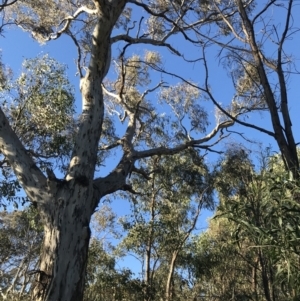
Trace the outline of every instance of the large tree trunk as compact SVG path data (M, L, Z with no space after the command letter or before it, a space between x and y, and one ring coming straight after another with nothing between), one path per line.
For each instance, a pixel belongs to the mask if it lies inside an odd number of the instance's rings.
M67 182L62 182L57 190L56 197L51 203L39 209L43 211L44 225L44 241L41 252L40 263L39 269L35 271L36 275L36 280L33 291L32 300L39 301L78 301L82 300L90 234L89 224L92 213L91 207L92 207L90 192L92 191L89 186L84 186L76 185L73 190Z
M33 293L32 300L37 301L81 301L83 297L85 275L90 234L89 223L94 210L103 195L119 190L129 171L122 169L121 181L118 181L119 171L113 172L106 180L104 189L101 179L97 184L93 180L97 158L99 141L101 134L104 111L104 103L101 84L109 69L111 48L110 37L115 24L125 5L125 0L120 1L95 1L97 22L92 35L92 42L91 57L88 69L82 78L80 87L82 95L83 108L79 126L68 171L64 180L58 180L48 171L47 187L51 197L37 202L39 211L42 215L45 232L45 236L40 259L40 266L37 272L36 283ZM31 196L33 200L37 196Z
M51 170L46 177L10 126L5 114L0 108L0 151L13 169L15 174L30 200L36 205L41 215L45 231L45 237L42 249L39 269L35 271L37 279L32 298L33 301L81 301L83 295L84 279L90 233L89 226L91 216L101 197L121 189L130 189L126 183L126 177L132 172L134 161L156 155L171 155L206 142L216 136L219 131L234 123L226 121L219 124L206 136L200 139L185 142L173 148L159 147L142 151L136 151L133 146L133 142L136 132L136 120L139 112L138 107L132 112L128 111L128 123L126 133L118 142L122 147L123 155L117 167L105 178L94 179L95 168L97 163L98 150L104 115L104 101L102 91L102 82L108 71L110 65L111 43L111 34L127 2L126 0L93 0L95 7L92 11L95 27L91 37L91 53L85 58L90 60L85 75L81 74L80 88L82 95L82 113L78 123L73 150L68 170L62 181L57 179ZM62 33L67 31L71 21L74 21L79 14L91 10L85 6L74 16L66 17L59 26L66 29L50 36L59 37Z

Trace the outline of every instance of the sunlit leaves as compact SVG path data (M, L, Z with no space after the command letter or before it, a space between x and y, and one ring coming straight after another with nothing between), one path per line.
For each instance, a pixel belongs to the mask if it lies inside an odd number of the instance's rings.
M204 108L200 106L199 101L199 90L186 83L181 83L174 86L170 86L172 87L162 89L160 95L160 99L168 104L171 108L177 119L178 125L177 131L183 132L187 139L192 131L199 132L205 132L206 128L208 125L208 117L207 113ZM187 120L189 120L189 124L188 124ZM188 125L185 126L186 122Z
M247 158L243 158L244 162L237 165L224 163L223 178L226 174L226 190L222 184L220 188L221 200L221 204L217 216L226 217L230 222L232 229L232 238L240 249L247 240L247 244L258 257L262 268L262 278L267 276L263 274L266 269L275 275L268 279L269 285L276 287L277 294L280 289L275 284L280 283L285 295L298 294L300 285L299 280L299 240L300 234L299 225L300 221L299 216L300 209L299 204L299 184L292 180L287 172L283 171L283 165L278 156L274 157L266 161L264 166L259 172L255 172ZM233 188L228 189L229 185ZM294 292L290 291L293 287ZM238 158L234 159L239 162Z
M36 1L30 1L25 0L21 1L17 1L14 5L7 7L6 12L5 19L9 22L14 22L24 29L32 32L33 37L39 41L39 42L43 42L45 37L54 32L57 28L59 23L67 16L68 12L70 13L77 8L71 5L70 1L49 1L51 0L43 1L38 0ZM45 5L47 8L45 11Z
M242 94L252 90L256 90L258 88L256 87L260 85L260 80L257 69L254 67L256 66L250 63L245 63L244 69L243 72L243 77L242 77L238 79L237 88L237 93Z
M74 102L73 89L66 77L65 71L65 67L46 55L37 58L24 61L22 73L15 81L11 83L11 90L2 92L1 96L4 107L13 128L23 143L35 156L54 157L62 157L69 154L70 149L70 145L75 128L74 112Z

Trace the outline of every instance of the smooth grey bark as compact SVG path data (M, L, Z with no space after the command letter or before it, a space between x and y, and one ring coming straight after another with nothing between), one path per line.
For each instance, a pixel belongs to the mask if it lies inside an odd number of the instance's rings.
M34 300L73 301L82 300L83 296L86 266L90 233L89 225L92 214L101 197L108 192L104 190L95 197L93 180L97 157L98 145L101 133L104 111L104 104L101 84L109 69L111 48L110 40L111 32L125 5L125 1L114 1L110 3L106 1L95 1L97 12L97 22L92 37L91 59L85 77L81 79L81 87L83 110L77 136L75 142L72 157L67 174L64 181L60 182L53 179L48 184L51 188L52 199L50 204L39 208L45 215L44 229L45 237L42 249L40 269L33 295Z
M177 249L177 250L173 252L170 263L169 264L169 270L167 279L166 283L165 294L165 301L170 301L172 298L172 282L174 274L175 268L176 258L177 260L178 255L180 250Z

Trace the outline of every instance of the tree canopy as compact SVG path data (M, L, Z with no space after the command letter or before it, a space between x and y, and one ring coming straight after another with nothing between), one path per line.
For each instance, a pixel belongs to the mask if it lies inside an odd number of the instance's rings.
M298 298L298 199L299 165L296 136L292 126L291 99L295 96L289 88L299 74L298 59L294 44L298 40L299 24L297 17L299 10L296 1L268 0L264 1L244 0L225 1L213 0L152 1L120 0L46 1L4 0L0 2L1 34L14 34L13 29L20 28L40 44L54 43L64 36L69 38L77 54L75 61L77 70L79 93L72 85L67 73L67 66L48 55L26 58L19 72L11 69L8 62L3 59L0 64L0 161L1 173L0 192L2 208L6 209L12 203L23 206L27 200L31 205L21 213L3 213L1 233L11 248L22 243L13 230L13 220L36 246L24 248L20 254L7 248L1 271L5 277L1 286L2 298L23 296L39 301L72 301L96 298L98 290L104 301L108 293L117 301L129 297L131 289L136 299L170 301L184 298L205 299L260 300L264 298L269 301ZM120 244L108 247L103 241L91 236L91 218L104 199L109 199L112 195L130 200L133 213L119 221L124 231ZM272 138L279 155L264 158L265 165L258 166L247 148L257 148L240 129L250 129ZM142 277L135 279L131 271L116 269L117 252L131 251L144 262ZM214 209L214 190L218 198L216 216L207 232L201 236L197 228L202 208ZM229 262L222 258L226 252L236 254L236 263ZM222 156L215 167L209 160L212 153ZM20 263L18 269L9 266L10 258ZM266 126L257 119L259 114L270 121ZM224 79L226 91L218 91ZM245 279L237 271L237 267L244 272ZM224 280L224 270L228 271L228 279ZM225 244L221 236L229 238ZM103 225L108 225L102 215ZM75 109L75 101L81 105Z

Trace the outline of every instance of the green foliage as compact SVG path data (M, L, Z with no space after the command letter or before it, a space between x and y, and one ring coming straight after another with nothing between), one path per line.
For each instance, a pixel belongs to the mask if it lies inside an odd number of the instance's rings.
M171 108L174 112L178 119L177 123L182 124L184 118L188 118L190 123L189 127L192 131L204 133L206 130L206 128L209 124L208 119L208 115L206 111L199 103L199 99L200 95L199 90L186 83L182 83L175 86L170 87L162 89L160 95L160 99L166 102ZM186 132L182 128L182 136L186 136ZM173 125L177 128L176 124Z
M134 279L130 270L117 270L115 266L115 258L104 251L102 244L99 240L93 239L90 244L88 265L87 269L86 284L85 295L83 300L87 301L94 300L101 301L110 300L114 301L133 300L142 300L142 283L139 279Z
M187 271L191 263L189 254L191 251L193 234L196 230L198 219L202 208L212 208L213 204L211 196L210 175L199 153L193 150L189 150L179 155L152 158L140 167L143 172L132 173L131 180L132 186L136 193L132 195L123 195L131 200L132 204L131 214L120 220L123 227L127 234L119 246L125 254L132 251L143 263L145 286L145 300L154 300L167 299L176 292L181 297L182 282L186 281L183 271ZM151 174L151 178L144 178L143 173Z
M196 247L192 257L191 272L194 276L194 286L193 290L197 293L207 297L207 300L212 301L217 296L222 300L234 300L238 301L247 300L266 300L261 297L263 295L260 284L260 278L254 279L253 276L257 266L255 254L252 249L249 249L249 245L246 239L243 240L239 248L231 235L233 227L230 221L225 218L218 218L210 221L208 230L202 233L196 241Z
M42 162L44 158L58 158L62 159L70 154L71 146L75 129L74 111L74 100L73 89L66 76L66 67L60 64L47 55L32 59L26 59L23 64L23 69L20 75L15 81L11 81L9 85L10 89L3 91L0 95L1 101L5 111L13 128L23 143L31 154Z
M275 98L282 99L282 113L287 102L284 94L286 89L284 76L294 69L281 71L281 64L291 66L291 59L281 48L290 33L286 32L280 39L279 27L262 20L264 14L276 1L270 2L249 24L246 14L250 17L258 1L179 1L159 0L155 1L131 1L130 5L142 7L147 15L146 22L131 22L131 7L124 9L112 32L124 30L123 34L105 40L114 43L121 42L112 51L122 48L114 60L116 68L116 81L108 81L102 86L105 96L105 116L90 114L90 119L102 121L94 128L82 122L83 137L88 137L91 132L102 134L99 145L98 167L115 147L122 148L124 157L114 172L125 175L119 182L125 183L128 170L133 171L129 180L135 194L123 196L132 200L132 214L120 220L127 235L119 247L126 255L129 250L147 263L145 282L134 279L130 270L116 270L116 260L112 245L104 243L99 237L91 241L88 267L86 300L135 300L188 299L206 296L223 300L287 300L299 298L299 200L299 184L278 168L256 171L246 152L239 149L230 149L215 174L214 184L218 190L220 202L216 218L210 223L210 229L197 240L193 237L201 208L213 208L211 177L199 152L189 149L171 157L155 157L139 162L134 157L140 149L168 147L171 156L173 146L184 143L191 146L194 139L191 134L205 133L209 124L207 111L199 104L200 90L219 108L219 102L212 96L205 48L214 43L223 48L218 54L226 53L225 58L236 91L228 112L235 117L251 111L265 109L267 103L274 121L284 119L284 127L279 123L273 125L277 141L291 140L280 146L281 150L292 149L295 145L289 125L289 115L275 115L279 110ZM59 166L62 170L66 167L65 160L69 157L75 131L73 90L65 76L65 67L46 56L24 62L22 74L14 81L4 66L0 63L0 85L2 104L14 130L29 153L43 170L49 165ZM41 42L59 37L62 32L71 36L78 50L78 70L81 76L89 58L107 51L111 44L104 49L91 32L96 23L109 28L104 9L114 1L76 1L32 1L20 0L5 9L4 22L13 22L31 33L33 37ZM160 54L150 50L142 55L127 51L133 44L140 43L166 47L187 62L186 53L179 53L169 42L169 38L178 33L185 39L203 50L192 62L204 62L205 78L204 85L198 85L164 69ZM15 246L22 243L14 228L24 235L23 220L14 215L18 223L13 225L5 212L5 226L1 231L3 242L17 259L21 256ZM16 199L20 186L14 178L5 157L1 158L2 181L0 185L0 195L10 201ZM260 40L273 39L278 47L278 60L266 56L262 46L251 38L251 31L256 32L256 21L267 25ZM108 209L97 216L100 230L107 229L115 234L115 217ZM183 81L171 87L161 81L151 88L154 69L167 77L174 77ZM3 286L8 293L9 282L15 284L13 275L17 275L17 287L10 286L17 294L22 291L18 271L7 269ZM172 116L161 113L156 103L147 99L147 95L159 89L160 104L172 109ZM28 231L32 234L41 232L33 213L28 215ZM93 66L84 81L95 91L99 91L88 78L100 78ZM279 75L279 83L265 80L273 71ZM119 138L117 128L128 123L125 136ZM91 203L79 194L74 199L83 206ZM167 291L166 278L171 279L171 290ZM228 117L220 110L220 120ZM93 143L96 152L98 140L96 136ZM90 166L89 174L93 175L95 166ZM68 195L66 187L65 194L71 200L72 190ZM84 95L84 101L89 101L90 95ZM287 162L291 154L283 154ZM287 32L293 28L286 23ZM280 63L280 53L285 58ZM24 256L28 249L21 249ZM91 54L92 43L95 51Z
M257 259L261 270L257 267L262 278L265 282L263 288L266 299L271 293L278 297L284 295L287 301L299 296L299 242L300 232L299 227L300 219L299 193L300 189L298 183L290 179L290 175L282 169L283 164L275 157L269 159L259 173L250 168L247 157L243 164L239 163L239 168L227 169L227 162L233 159L225 160L221 169L228 180L224 190L224 182L220 187L221 202L215 219L220 217L228 219L231 229L231 241L245 257L251 252L254 256L251 260ZM243 250L246 243L248 250Z
M66 67L45 54L34 59L28 59L23 62L22 71L18 78L14 79L10 71L1 66L1 74L5 77L2 82L3 88L0 92L0 101L13 129L20 139L29 153L42 168L53 166L58 166L61 170L65 168L66 160L70 155L74 134L76 130L73 88L68 80L66 76ZM21 190L20 184L14 176L10 166L5 158L1 157L0 197L3 208L6 208L9 203L13 203L15 208L26 203L27 198L20 194Z
M0 299L13 301L24 300L30 300L29 298L28 291L31 285L32 278L29 272L37 267L39 253L43 235L39 217L35 209L31 207L23 211L16 211L9 213L5 211L0 212L0 276L0 293L1 291Z

